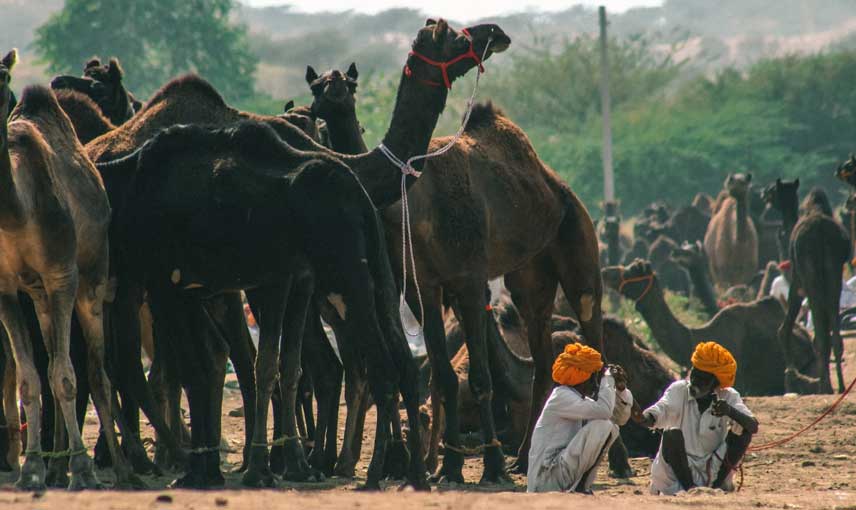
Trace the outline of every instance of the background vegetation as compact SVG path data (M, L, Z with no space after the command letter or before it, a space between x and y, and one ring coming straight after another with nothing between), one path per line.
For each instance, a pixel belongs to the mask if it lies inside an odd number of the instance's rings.
M729 171L752 171L759 186L779 176L800 176L806 192L811 185L822 185L835 194L839 186L830 178L835 164L853 150L856 64L856 16L851 0L667 0L662 8L635 9L610 16L614 149L618 195L627 216L653 200L662 198L678 206L700 191L715 194ZM251 8L231 0L140 0L128 3L103 0L0 0L5 15L0 19L0 48L18 46L24 50L14 85L46 81L55 73L79 73L84 61L92 55L120 57L129 87L142 99L180 72L195 71L206 77L236 106L257 112L278 113L287 98L306 103L309 94L302 77L307 63L319 70L357 62L361 72L358 105L369 146L377 142L386 129L404 57L411 39L427 15L410 9L393 9L370 16L353 12L304 14L285 7ZM596 11L579 7L551 14L523 13L494 19L514 38L511 50L489 62L480 99L492 99L525 129L542 158L564 176L592 210L601 199L599 69L595 40ZM457 83L436 135L453 133L472 83L472 75Z

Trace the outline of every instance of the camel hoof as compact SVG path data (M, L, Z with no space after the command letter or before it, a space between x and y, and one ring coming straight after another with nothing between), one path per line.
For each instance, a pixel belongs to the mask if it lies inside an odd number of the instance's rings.
M68 474L68 466L67 462L62 462L58 459L53 459L49 462L45 480L46 486L53 488L65 488L69 487L70 481Z
M609 471L609 475L611 478L622 479L627 479L635 477L636 475L635 471L631 467L627 466L622 468L612 469Z
M431 488L426 477L420 477L420 479L414 481L410 480L399 487L399 491L407 490L411 488L416 491L421 492L430 492Z
M381 491L380 485L378 481L369 481L367 480L365 484L360 485L354 490L361 492L372 492Z
M350 479L355 478L355 467L351 466L343 466L339 463L334 469L334 476L341 478Z
M97 478L94 472L94 465L91 459L87 456L84 455L72 460L72 470L71 477L67 490L72 491L103 489L104 487Z
M308 457L308 462L311 467L318 470L328 478L334 476L335 470L335 463L336 461L335 456L327 455L322 452L314 453L317 451L313 449L313 453Z
M153 462L149 459L145 450L141 448L132 448L127 452L127 456L134 473L141 475L149 475L162 476L163 474L162 470Z
M513 483L513 481L509 475L503 470L496 472L491 472L489 473L486 469L479 483L479 485L485 486L490 485L502 485L506 484Z
M307 463L306 468L293 470L287 469L283 475L283 479L290 482L311 483L317 483L325 481L325 475L319 470L309 467Z
M45 465L41 458L33 454L27 456L21 470L19 478L15 485L16 489L23 491L33 491L40 492L46 490L45 477Z
M136 474L132 473L120 476L116 474L116 482L114 488L122 490L147 490L148 488L147 484Z
M407 472L410 462L410 455L403 441L393 441L387 451L386 458L384 464L384 474L386 478L394 480L405 480Z
M276 480L272 472L268 470L248 469L244 474L241 481L242 485L251 488L273 488L277 486Z
M274 473L282 475L286 470L286 456L284 448L281 446L274 446L270 449L269 460L270 470ZM244 458L249 458L249 453L248 451Z
M507 468L507 473L511 474L526 475L528 470L528 466L526 462L518 459Z

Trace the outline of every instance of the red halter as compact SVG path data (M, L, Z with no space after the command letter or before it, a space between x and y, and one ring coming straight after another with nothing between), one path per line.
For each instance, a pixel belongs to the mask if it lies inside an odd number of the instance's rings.
M481 58L474 50L473 40L467 28L460 31L469 40L469 47L468 51L445 62L439 62L429 58L413 50L409 51L409 56L413 56L432 66L437 67L441 70L443 80L442 84L435 81L416 78L421 82L427 85L435 87L445 86L447 89L451 89L451 81L448 75L448 68L452 65L462 60L469 58L473 59L479 67L479 72L484 72ZM411 77L413 73L409 65L410 64L406 64L404 70L406 76Z

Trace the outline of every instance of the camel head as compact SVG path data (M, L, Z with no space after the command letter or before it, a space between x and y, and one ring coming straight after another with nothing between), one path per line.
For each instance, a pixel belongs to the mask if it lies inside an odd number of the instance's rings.
M785 181L778 179L763 190L762 195L763 200L773 208L781 212L791 208L797 209L799 202L798 196L799 180L798 178L792 181Z
M420 30L412 44L412 48L405 69L405 74L416 78L429 85L450 88L453 81L481 63L482 55L486 61L492 54L503 52L509 47L511 40L500 27L494 24L480 24L458 31L450 27L444 19L428 19L425 26Z
M650 219L655 222L659 223L663 223L667 222L671 215L671 207L664 201L660 200L649 204L643 211L643 216Z
M732 197L739 200L747 199L751 185L752 173L737 173L735 174L729 174L724 183L724 188L728 193Z
M681 246L673 249L670 255L671 260L688 269L694 267L707 267L708 261L706 253L701 242L697 240L695 243L684 242Z
M0 120L5 127L7 118L13 107L13 95L10 88L11 76L11 71L17 61L17 49L13 49L0 60ZM5 135L3 141L5 144Z
M614 290L626 298L638 301L648 293L653 288L657 286L657 279L650 262L642 259L636 259L630 264L626 266L619 265L606 267L601 270L602 278L605 285Z
M854 187L856 187L856 156L851 153L848 159L839 165L835 173L836 177Z
M352 63L344 74L338 69L328 71L319 76L311 66L307 66L305 78L313 95L313 102L310 108L313 114L320 119L326 120L335 115L353 115L356 108L355 94L357 87L358 72L355 63Z
M51 81L51 88L56 89L72 89L87 95L97 103L102 111L114 124L119 125L132 117L137 109L143 107L125 88L123 84L124 71L116 58L111 58L107 65L103 65L98 57L93 57L85 65L82 77L66 76L58 76Z

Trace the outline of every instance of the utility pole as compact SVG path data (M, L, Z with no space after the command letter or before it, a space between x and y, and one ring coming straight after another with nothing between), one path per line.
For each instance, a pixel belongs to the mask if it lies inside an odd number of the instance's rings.
M602 152L604 187L604 203L615 202L614 176L613 171L612 148L609 84L609 72L607 42L607 28L606 11L604 6L600 6L599 11L601 66L601 104L603 119L603 139Z

